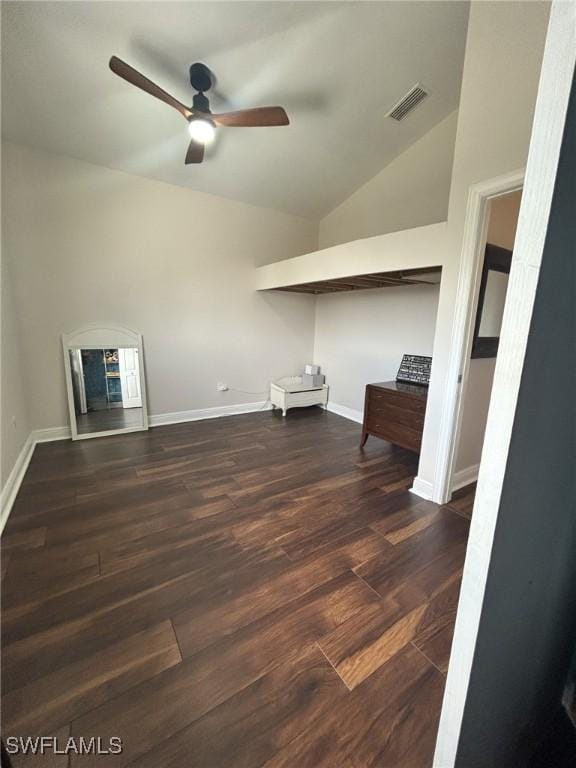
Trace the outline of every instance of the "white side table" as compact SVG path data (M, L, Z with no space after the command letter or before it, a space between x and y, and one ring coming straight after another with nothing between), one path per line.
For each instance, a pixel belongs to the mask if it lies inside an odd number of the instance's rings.
M288 409L296 407L304 407L316 405L320 405L326 408L328 397L328 387L325 383L321 388L309 389L302 384L300 377L281 379L270 384L270 400L273 406L281 409L285 418Z

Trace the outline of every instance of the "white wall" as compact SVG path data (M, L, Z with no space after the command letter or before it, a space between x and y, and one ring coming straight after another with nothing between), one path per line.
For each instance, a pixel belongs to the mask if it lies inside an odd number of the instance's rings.
M434 348L432 373L419 470L419 487L432 489L436 481L436 467L441 423L448 384L447 375L452 339L457 284L468 193L471 185L506 174L523 167L526 162L550 4L539 2L473 2L470 13L449 205L446 249L442 278Z
M394 380L404 353L431 355L439 291L438 286L412 286L322 295L317 297L314 361L321 366L330 387L330 403L356 411L358 418L362 415L366 383Z
M4 489L9 476L26 441L30 429L25 386L22 374L18 321L13 301L12 282L9 263L5 256L4 242L2 251L1 288L1 374L0 379L1 421L1 452L0 487Z
M457 122L457 110L443 120L321 220L319 234L319 246L323 248L357 239L444 221L447 215L452 165Z
M480 358L471 360L462 409L462 420L455 466L456 472L470 469L479 464L486 425L495 367L496 358ZM517 226L521 196L521 192L515 192L494 199L490 204L487 242L512 250Z
M276 212L133 176L72 159L3 144L4 217L4 244L13 274L15 298L21 320L23 371L30 393L30 427L36 429L62 426L68 423L60 335L85 323L106 320L123 324L143 334L150 411L151 415L267 399L265 394L217 393L217 380L242 390L264 393L271 378L296 371L313 353L314 299L308 296L255 293L254 266L307 251L316 246L317 228L314 223Z

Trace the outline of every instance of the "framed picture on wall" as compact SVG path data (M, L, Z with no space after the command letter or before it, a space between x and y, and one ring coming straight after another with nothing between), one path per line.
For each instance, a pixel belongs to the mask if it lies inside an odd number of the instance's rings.
M497 356L499 340L512 257L512 251L492 244L487 244L484 259L472 347L471 358L492 358Z

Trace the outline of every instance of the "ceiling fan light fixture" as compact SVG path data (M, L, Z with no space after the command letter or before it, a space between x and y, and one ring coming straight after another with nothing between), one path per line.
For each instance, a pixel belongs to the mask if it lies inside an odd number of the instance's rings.
M214 140L216 131L215 126L212 120L206 117L201 117L195 116L190 119L188 125L188 130L192 139L197 142L203 144L209 144Z
M262 127L285 126L290 122L285 110L279 106L269 106L252 108L217 114L211 113L209 101L205 94L213 85L216 79L205 64L197 63L190 68L190 79L192 87L199 92L194 95L192 107L187 106L172 96L144 75L116 56L111 56L109 66L113 73L139 89L170 106L186 119L191 140L188 147L185 160L186 165L202 163L205 146L214 140L216 133L216 127Z

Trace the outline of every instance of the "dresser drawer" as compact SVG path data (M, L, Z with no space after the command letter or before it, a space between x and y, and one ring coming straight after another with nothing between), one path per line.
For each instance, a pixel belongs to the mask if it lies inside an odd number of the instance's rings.
M370 434L402 447L418 452L420 450L422 437L422 431L415 430L400 424L394 423L387 421L386 422L374 421L369 431Z
M378 421L380 423L384 422L397 423L415 430L422 430L424 422L424 412L417 411L402 407L398 407L386 401L379 401L368 408L368 424Z
M373 387L369 385L368 390L369 400L371 404L376 405L385 402L405 409L409 409L424 414L426 409L426 400L419 397Z

